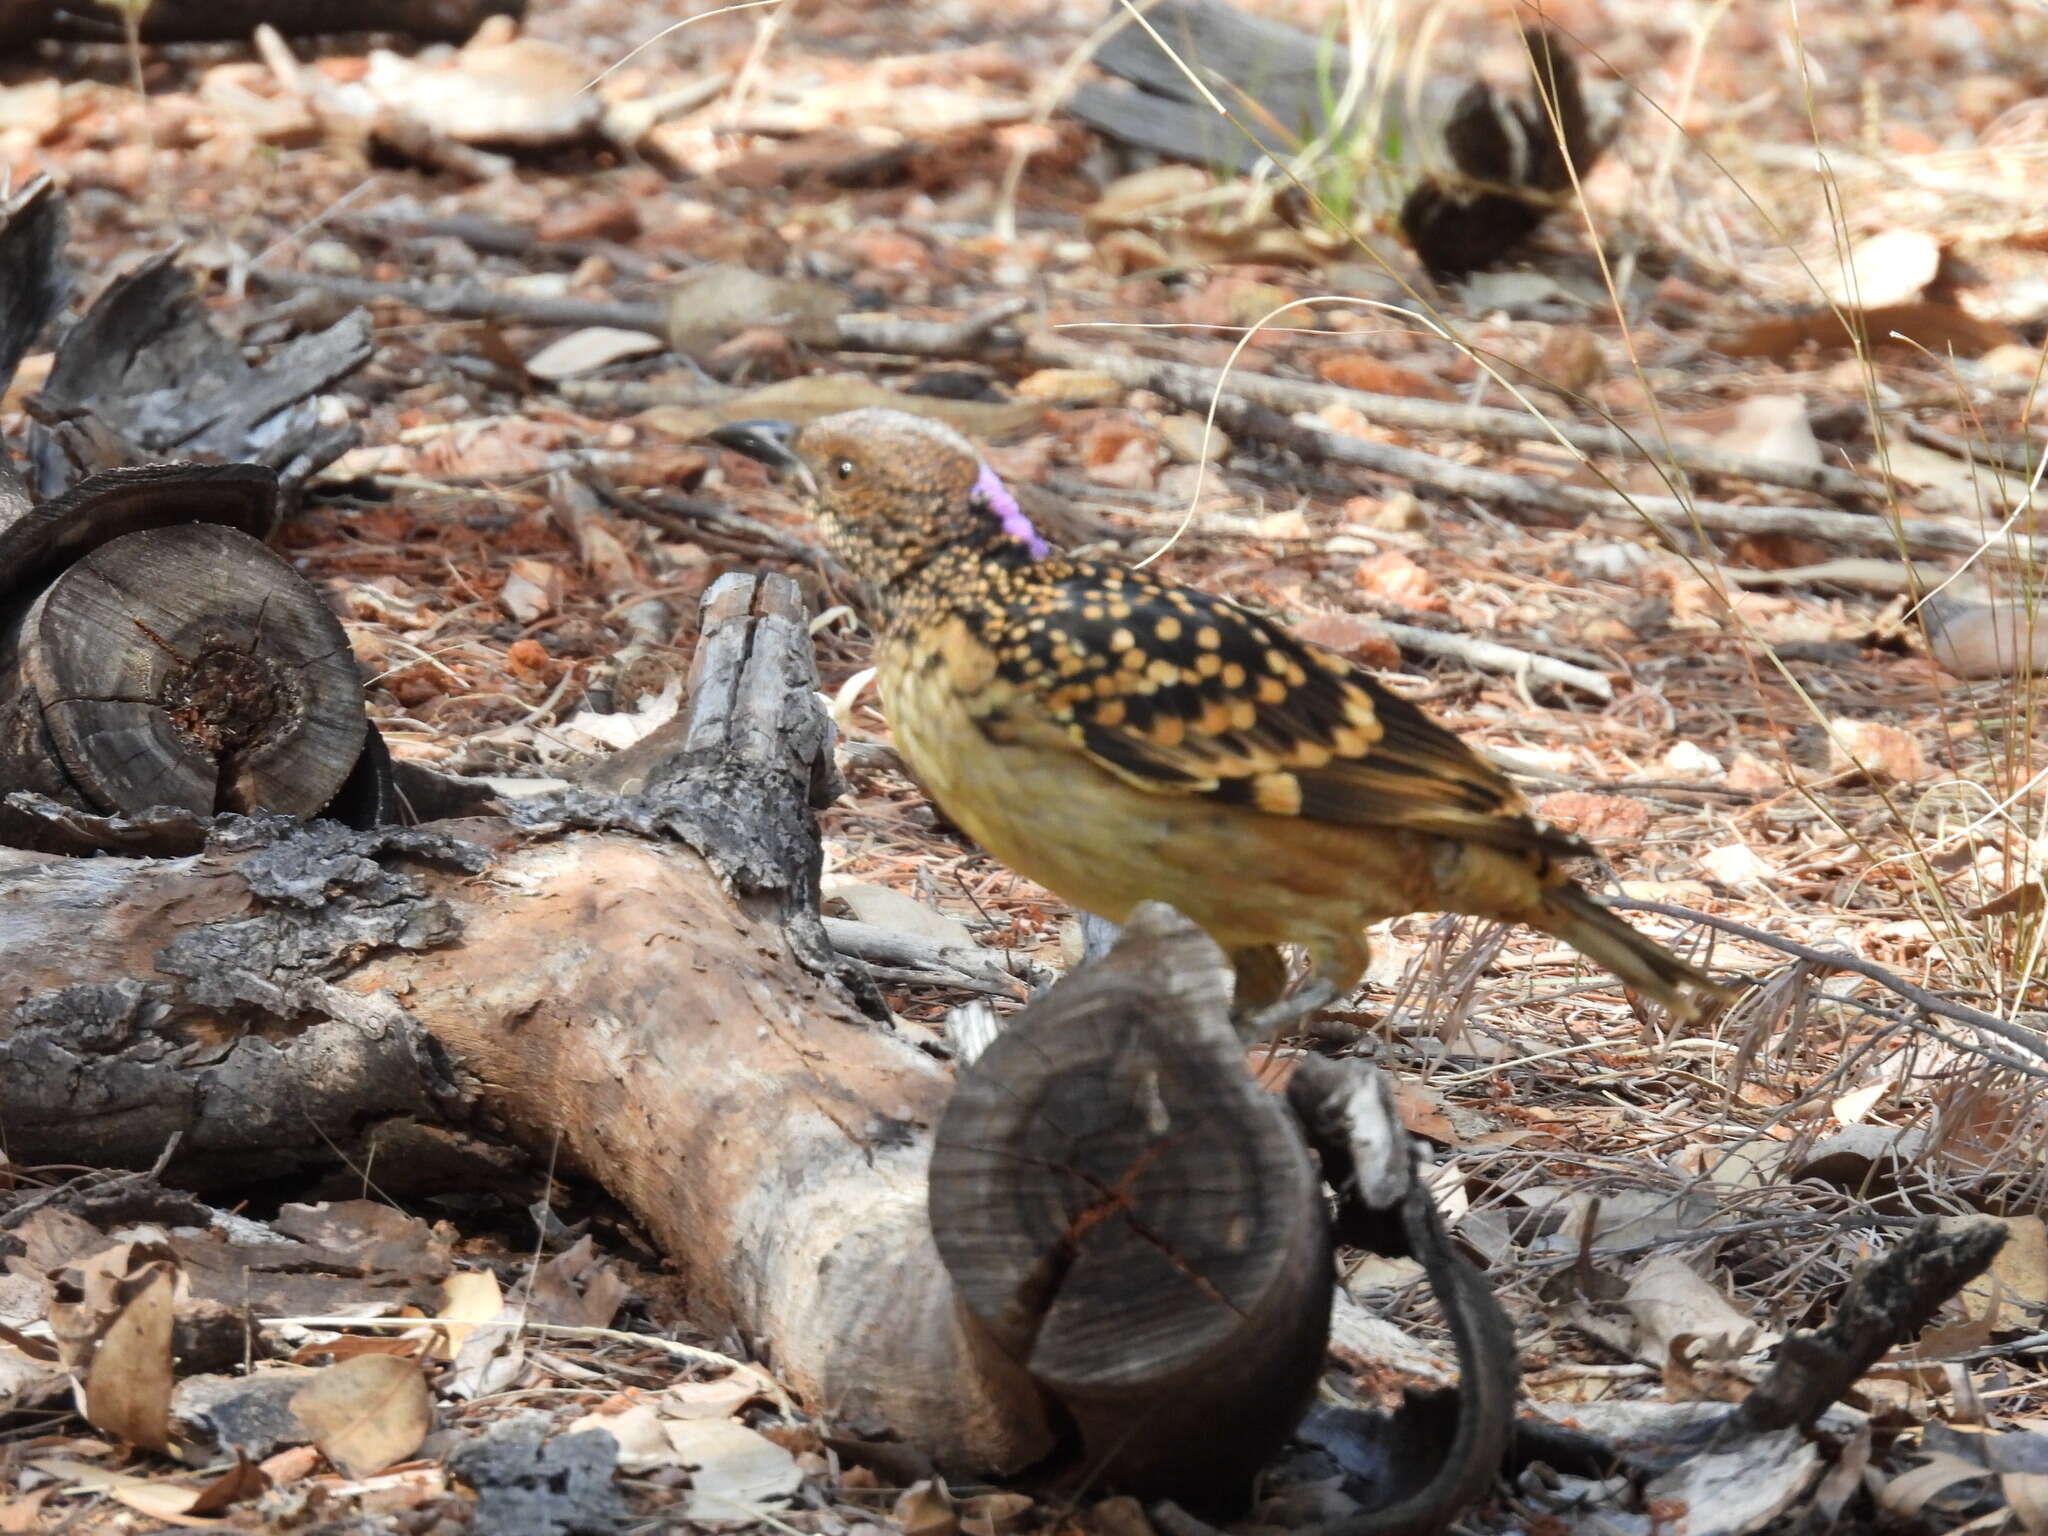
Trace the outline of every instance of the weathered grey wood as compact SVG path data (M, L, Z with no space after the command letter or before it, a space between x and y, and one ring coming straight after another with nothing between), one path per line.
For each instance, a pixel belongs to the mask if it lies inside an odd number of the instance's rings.
M964 1072L939 1130L930 1173L932 1230L966 1307L996 1346L1024 1366L1076 1424L1082 1441L1074 1471L1089 1484L1228 1503L1298 1421L1323 1364L1333 1271L1320 1185L1289 1115L1250 1079L1229 1015L1230 967L1212 942L1166 907L1141 907L1110 956L1062 981L1011 1022Z
M307 480L357 440L353 427L324 427L312 397L367 362L372 352L368 315L358 310L323 331L294 338L255 369L205 318L190 275L175 265L176 250L161 253L111 281L59 343L48 381L27 403L37 425L30 444L38 492L47 499L90 471L177 458L269 465L289 501Z
M153 0L141 17L141 37L146 43L246 40L258 24L268 24L289 37L352 32L382 32L403 34L426 40L464 41L485 18L495 14L522 15L525 0ZM119 18L96 0L0 0L0 44L24 44L39 38L110 42L124 40Z
M24 496L11 496L0 479L0 606L27 601L80 556L101 545L134 532L191 523L213 523L263 540L275 529L279 486L274 471L260 464L209 465L172 463L130 467L93 474L62 494L32 507Z
M59 575L25 613L1 654L0 701L18 711L20 694L32 696L65 775L96 809L121 815L166 805L196 812L272 810L307 816L323 808L348 776L362 748L365 719L347 637L329 609L286 562L246 535L214 524L193 524L132 533L93 550Z
M1731 1415L1731 1426L1751 1433L1790 1428L1807 1429L1887 1351L1916 1338L1951 1297L1989 1267L2010 1234L2007 1226L1990 1218L1946 1230L1932 1217L1900 1238L1895 1246L1860 1269L1823 1328L1795 1330L1781 1343L1771 1372Z
M71 289L71 273L62 256L67 227L65 203L48 177L39 177L10 197L0 196L0 393L4 393L21 359L63 307Z
M1414 1258L1421 1265L1456 1344L1460 1378L1454 1390L1408 1391L1390 1423L1370 1430L1389 1475L1368 1510L1324 1528L1323 1536L1405 1536L1443 1530L1493 1490L1515 1426L1519 1363L1513 1327L1480 1272L1454 1249L1429 1190L1418 1175L1415 1143L1401 1124L1387 1077L1355 1059L1332 1060L1310 1056L1295 1061L1287 1098L1320 1162L1324 1180L1339 1194L1337 1232L1344 1243L1386 1256Z

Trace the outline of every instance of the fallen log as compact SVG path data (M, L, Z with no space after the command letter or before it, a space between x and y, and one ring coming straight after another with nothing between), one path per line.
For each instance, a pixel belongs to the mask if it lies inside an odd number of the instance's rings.
M818 845L808 806L837 788L797 589L784 579L728 576L708 596L688 710L667 730L667 760L642 764L627 797L583 787L489 817L364 832L279 817L214 819L202 851L178 857L72 859L0 853L0 1120L13 1161L149 1167L176 1134L165 1178L204 1189L291 1177L340 1157L385 1172L422 1134L502 1138L600 1183L631 1210L680 1275L695 1321L737 1333L814 1410L849 1428L892 1431L956 1473L1011 1473L1044 1463L1092 1480L1198 1497L1244 1478L1288 1430L1321 1365L1330 1280L1320 1184L1280 1106L1252 1088L1228 1031L1217 966L1181 968L1172 934L1051 990L1004 1037L1048 1102L1090 1106L1101 1132L1037 1172L980 1168L1012 1198L979 1210L942 1171L927 1203L934 1128L947 1116L949 1169L999 1135L1043 1136L1043 1122L1002 1122L1020 1071L997 1053L968 1069L956 1096L945 1067L887 1021L862 1014L858 967L832 953L816 916ZM1038 1199L1070 1204L1029 1304L1046 1310L1020 1333L994 1295L1015 1293L1015 1272L974 1255L1044 1256ZM1130 1171L1114 1210L1088 1204L1118 1169ZM1113 1414L1152 1433L1112 1436ZM1191 1020L1155 1005L1184 996Z

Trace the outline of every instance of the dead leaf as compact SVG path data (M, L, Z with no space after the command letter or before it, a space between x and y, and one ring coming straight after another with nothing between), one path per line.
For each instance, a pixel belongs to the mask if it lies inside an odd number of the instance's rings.
M516 1308L505 1307L495 1318L487 1320L492 1326L471 1328L454 1359L452 1368L439 1383L440 1389L445 1396L464 1401L490 1396L513 1387L526 1368L526 1346L517 1326L522 1316Z
M36 1531L40 1526L40 1513L43 1504L54 1490L54 1485L47 1485L28 1494L8 1500L5 1504L0 1504L0 1536L17 1536Z
M944 1483L934 1478L915 1483L898 1496L891 1510L891 1519L906 1536L958 1536L959 1523L955 1505Z
M433 1426L433 1405L424 1375L414 1363L385 1355L365 1355L328 1367L291 1399L292 1410L328 1459L351 1478L367 1478L413 1455Z
M209 1516L220 1512L245 1499L256 1497L268 1489L269 1479L259 1466L237 1450L235 1463L197 1491L197 1495L187 1513L198 1516Z
M226 1525L225 1520L196 1516L190 1513L214 1484L199 1488L167 1479L147 1478L110 1470L67 1458L48 1457L29 1464L62 1482L67 1492L101 1493L140 1513L184 1527L212 1527Z
M575 1420L569 1427L570 1434L599 1428L611 1435L618 1445L617 1466L626 1473L642 1473L679 1464L679 1458L667 1435L664 1422L653 1403L637 1402L626 1405L617 1413L592 1412Z
M1775 1343L1777 1336L1737 1309L1719 1288L1698 1274L1678 1255L1664 1252L1647 1258L1632 1275L1623 1301L1637 1324L1637 1357L1655 1365L1669 1359L1681 1338L1699 1343L1708 1359L1732 1359Z
M1460 1140L1448 1113L1446 1102L1442 1094L1422 1083L1405 1078L1396 1083L1394 1095L1397 1114L1405 1130L1444 1146L1455 1146Z
M2012 916L2024 919L2037 917L2048 905L2048 881L2036 878L2014 885L1986 902L1964 911L1964 916L1974 920L1994 916Z
M1026 1524L1035 1505L1033 1499L1023 1494L1008 1492L997 1492L968 1499L959 1507L960 1526L964 1536L1012 1536Z
M686 1381L667 1387L661 1395L660 1408L667 1417L682 1419L731 1417L748 1403L767 1396L760 1383L738 1372L713 1381Z
M1971 358L2018 340L2007 328L1982 320L1953 304L1923 301L1844 312L1857 331L1868 337L1871 347L1888 351L1904 349L1921 358L1921 347L1939 357L1952 353ZM1852 331L1835 310L1822 310L1759 321L1730 336L1711 339L1709 345L1726 356L1788 360L1806 345L1829 347L1852 345Z
M1797 1428L1751 1436L1687 1460L1651 1481L1644 1490L1645 1501L1674 1505L1684 1511L1680 1528L1690 1536L1741 1536L1762 1529L1788 1511L1817 1479L1821 1469L1819 1452Z
M531 558L513 560L499 595L499 604L510 617L522 624L530 624L556 610L562 601L564 583L560 567L550 562Z
M1316 354L1313 366L1319 377L1337 386L1375 394L1446 401L1455 399L1454 393L1436 381L1414 370L1385 362L1370 352L1360 349Z
M2048 1536L2048 1473L2001 1472L2000 1477L2000 1490L2013 1514L2019 1521L2027 1536Z
M91 1425L135 1445L158 1451L168 1449L170 1397L174 1382L172 1350L176 1269L172 1262L156 1261L127 1277L123 1289L127 1299L100 1339L85 1377L85 1416Z
M1214 185L1210 172L1189 164L1167 163L1126 175L1107 184L1084 215L1084 226L1092 239L1109 230L1143 228L1164 217L1176 216L1192 202L1204 198Z
M274 1486L285 1486L311 1475L319 1463L320 1455L316 1447L301 1445L279 1451L259 1464L259 1468Z
M1877 783L1913 783L1928 777L1932 771L1916 738L1900 728L1879 721L1838 718L1828 721L1830 772L1862 775Z
M1344 613L1316 613L1305 618L1293 627L1293 634L1312 643L1346 656L1372 669L1391 670L1399 668L1402 660L1399 648L1380 625L1364 618Z
M571 51L544 40L514 36L504 40L483 29L460 51L409 58L381 49L371 50L363 85L371 95L409 118L458 143L542 147L582 137L594 128L604 112L601 97L585 88L595 69Z
M1849 1125L1860 1123L1895 1084L1889 1077L1880 1079L1838 1096L1831 1104L1831 1113L1840 1124Z
M1963 508L1995 518L2003 517L2024 503L2038 510L2048 503L2048 492L2037 491L2028 475L1998 464L1989 453L1952 454L1915 441L1889 443L1884 461L1885 472L1903 485L1933 490Z
M487 1270L458 1271L442 1281L442 1306L435 1314L436 1319L444 1323L432 1353L434 1358L452 1362L477 1324L497 1318L504 1307L504 1296L496 1277Z
M1892 229L1858 238L1851 247L1847 267L1831 261L1818 272L1822 288L1832 302L1841 306L1877 309L1916 301L1933 281L1941 263L1941 244L1924 230Z
M1351 575L1354 585L1373 596L1402 607L1425 612L1448 612L1448 601L1438 589L1435 577L1402 550L1388 550L1360 562Z
M622 750L644 739L676 716L681 701L682 679L672 674L663 678L660 691L643 693L630 708L607 713L582 708L550 733L566 745L581 751Z
M536 378L552 381L576 377L599 370L623 360L662 351L664 347L662 340L643 331L594 325L570 333L543 347L523 364L526 372Z
M595 1241L587 1234L569 1248L537 1267L527 1290L531 1313L543 1321L574 1326L609 1327L630 1289L608 1262L597 1255Z
M803 1475L792 1453L731 1418L666 1421L665 1432L680 1461L691 1471L691 1491L678 1513L686 1520L728 1520L756 1518L762 1505L781 1504L799 1489Z
M2008 1235L1987 1271L1963 1286L1957 1297L1973 1315L1996 1314L1992 1319L1995 1331L2032 1330L2039 1326L2043 1312L2048 1309L2048 1226L2040 1216L2029 1215L2012 1218L1973 1216L1943 1218L1943 1230L1972 1226L1988 1220L1998 1220Z
M1984 1467L1947 1452L1938 1452L1919 1465L1883 1484L1876 1491L1878 1503L1884 1510L1911 1519L1917 1519L1937 1494L1959 1482L1984 1478L1993 1475Z

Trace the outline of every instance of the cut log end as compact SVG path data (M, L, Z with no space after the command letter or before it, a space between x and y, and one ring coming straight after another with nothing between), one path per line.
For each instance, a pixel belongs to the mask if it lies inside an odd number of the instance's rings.
M167 805L199 813L273 811L304 816L320 811L341 787L362 751L366 722L346 635L319 598L285 562L246 535L214 525L189 525L135 533L100 546L63 572L26 610L11 636L0 640L0 705L21 726L7 737L19 783L49 781L58 769L85 805L118 815ZM55 763L18 760L39 751L54 751Z
M1000 1034L964 1076L941 1126L930 1175L933 1231L967 1309L1067 1412L1082 1439L1080 1473L1093 1483L1222 1503L1238 1496L1305 1407L1322 1360L1330 1296L1329 1244L1318 1180L1287 1114L1249 1079L1228 1015L1227 970L1213 944L1177 920L1149 929L1140 918L1112 957L1064 982Z

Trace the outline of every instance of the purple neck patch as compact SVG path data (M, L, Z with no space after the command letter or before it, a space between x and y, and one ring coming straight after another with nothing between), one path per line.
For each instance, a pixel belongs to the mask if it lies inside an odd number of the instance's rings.
M983 462L970 495L995 514L1005 534L1023 544L1035 560L1049 556L1050 549L993 469Z

